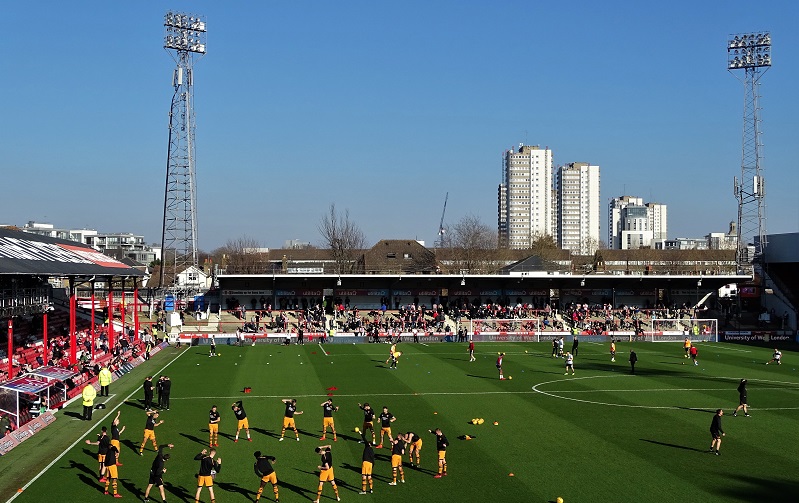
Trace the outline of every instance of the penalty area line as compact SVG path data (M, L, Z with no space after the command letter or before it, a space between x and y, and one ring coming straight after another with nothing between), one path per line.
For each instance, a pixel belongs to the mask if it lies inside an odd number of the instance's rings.
M324 354L325 356L329 356L329 354L324 348L321 343L318 343L318 345L321 350Z

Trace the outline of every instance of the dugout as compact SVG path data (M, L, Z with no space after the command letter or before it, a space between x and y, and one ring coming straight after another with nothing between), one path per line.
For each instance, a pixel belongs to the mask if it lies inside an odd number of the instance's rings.
M26 374L29 376L36 376L49 384L47 390L46 399L47 409L53 409L59 408L67 401L67 391L75 386L72 378L79 373L72 370L64 368L52 366L45 366L34 369Z
M4 412L13 418L15 429L17 429L35 417L38 416L43 397L47 397L47 391L50 386L48 382L32 377L25 376L16 378L0 385L0 411Z

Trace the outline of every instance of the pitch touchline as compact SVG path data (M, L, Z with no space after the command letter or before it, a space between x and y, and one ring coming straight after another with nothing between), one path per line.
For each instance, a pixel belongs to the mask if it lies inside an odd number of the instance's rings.
M76 440L28 482L15 494L6 501L9 503L13 501L57 462L68 452L78 444L83 442L86 435L88 435L97 428L100 422L95 423L82 435ZM143 387L140 385L115 407L107 413L104 417L105 418L109 417ZM173 359L162 368L157 374L161 373L182 355L186 352L182 351Z

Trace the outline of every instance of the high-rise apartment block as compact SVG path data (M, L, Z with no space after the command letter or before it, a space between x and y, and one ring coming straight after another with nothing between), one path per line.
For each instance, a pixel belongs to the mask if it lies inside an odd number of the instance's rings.
M600 238L600 170L599 166L578 162L558 167L556 171L556 199L555 203L556 211L556 231L558 243L561 249L567 249L577 254L584 255L594 254L599 244Z
M631 196L622 196L611 200L608 214L609 220L608 243L611 249L635 249L652 247L654 242L667 239L667 206L659 203L644 203L642 198Z
M528 248L535 239L544 235L553 236L553 200L551 195L552 185L552 153L551 149L520 144L518 148L505 151L503 155L503 178L498 190L498 234L500 246L516 249Z

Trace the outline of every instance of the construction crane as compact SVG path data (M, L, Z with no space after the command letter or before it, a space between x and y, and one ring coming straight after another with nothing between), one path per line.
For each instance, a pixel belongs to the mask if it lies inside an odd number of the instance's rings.
M437 247L439 248L443 247L444 243L444 235L446 234L446 230L444 227L444 221L446 209L448 198L448 193L447 191L445 198L440 222L439 226L438 233Z

